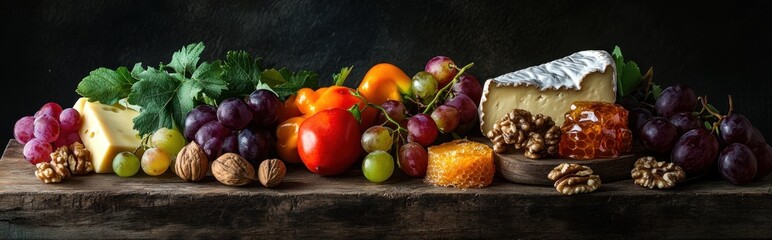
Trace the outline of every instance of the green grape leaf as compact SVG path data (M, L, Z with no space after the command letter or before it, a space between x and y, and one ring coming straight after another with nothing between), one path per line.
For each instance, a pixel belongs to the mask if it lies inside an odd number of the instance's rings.
M121 99L127 97L131 91L132 85L138 81L137 79L131 75L126 67L120 67L115 71L105 68L99 68L90 72L89 76L85 77L78 85L76 91L80 96L87 97L91 101L98 101L103 104L112 105L116 103Z
M353 65L350 67L345 67L341 69L339 73L333 74L333 81L336 86L342 86L344 83L346 79L352 70L353 69Z
M221 94L220 99L245 96L255 90L258 85L262 84L261 80L262 76L262 58L258 57L254 59L245 51L228 51L225 62L223 66L224 73L223 78L227 83L228 89Z
M184 47L180 50L174 53L170 62L167 66L172 68L176 72L184 75L195 72L201 54L205 48L204 44L201 42L198 43L190 44ZM164 69L163 65L158 69Z
M617 89L618 97L622 97L627 95L633 92L641 83L642 78L640 69L637 64L633 61L629 61L625 62L623 55L619 46L615 46L614 50L612 51L612 55L615 61L617 78Z
M292 73L286 69L282 69L278 71L283 79L287 79L286 83L273 87L274 92L278 95L280 99L284 100L289 96L296 93L299 89L306 88L310 88L314 89L318 88L318 75L313 72L302 70L296 73Z

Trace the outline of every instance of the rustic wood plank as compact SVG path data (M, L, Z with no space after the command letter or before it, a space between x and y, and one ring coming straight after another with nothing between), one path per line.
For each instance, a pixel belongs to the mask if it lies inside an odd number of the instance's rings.
M267 189L256 184L242 188L223 186L210 177L200 184L185 183L171 174L155 177L141 175L130 178L121 178L111 174L104 174L76 177L60 184L44 184L33 176L34 168L21 158L21 146L11 139L0 161L0 238L233 238L237 237L272 238L380 238L388 239L443 238L661 238L668 239L691 238L769 238L772 234L769 226L772 214L772 178L739 187L714 179L692 181L667 191L643 189L626 180L605 184L595 193L571 196L561 196L551 187L513 184L499 178L488 188L463 190L430 186L399 174L383 184L370 184L356 169L341 177L319 177L298 166L290 167L285 183L274 189Z

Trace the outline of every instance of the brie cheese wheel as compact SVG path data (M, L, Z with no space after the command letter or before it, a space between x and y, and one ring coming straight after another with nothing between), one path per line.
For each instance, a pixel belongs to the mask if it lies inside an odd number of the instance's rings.
M492 129L495 122L514 109L524 109L535 115L540 113L552 117L558 127L563 124L566 112L574 101L591 101L614 102L616 97L616 68L613 58L608 52L601 50L585 50L550 62L509 73L490 79L485 82L479 108L479 113L481 128L483 135Z

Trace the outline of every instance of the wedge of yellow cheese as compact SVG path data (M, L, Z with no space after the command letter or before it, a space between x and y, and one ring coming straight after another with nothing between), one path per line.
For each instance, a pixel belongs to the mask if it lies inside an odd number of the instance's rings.
M98 102L89 102L87 98L80 98L75 104L73 108L77 110L81 113L82 123L79 134L86 148L90 153L94 168L96 173L112 173L112 159L119 153L123 151L133 151L142 143L138 132L133 129L133 120L139 113L133 109L127 108L120 104L110 105L105 105Z

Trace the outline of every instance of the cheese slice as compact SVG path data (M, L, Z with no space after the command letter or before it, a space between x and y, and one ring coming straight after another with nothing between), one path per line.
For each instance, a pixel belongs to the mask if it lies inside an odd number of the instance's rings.
M494 123L514 108L527 110L534 114L540 113L552 117L558 126L563 124L565 115L573 101L591 101L614 102L616 97L616 67L614 61L608 52L601 50L585 50L550 62L509 73L490 79L485 82L479 108L479 114L482 133L486 134L493 127Z
M96 173L112 173L112 159L119 153L123 151L133 151L140 145L141 141L138 132L133 129L133 120L139 113L133 109L127 108L120 104L111 105L105 105L98 102L89 102L87 98L80 98L75 104L73 108L79 111L82 117L82 125L79 131L79 134L84 145L91 155L92 162Z

